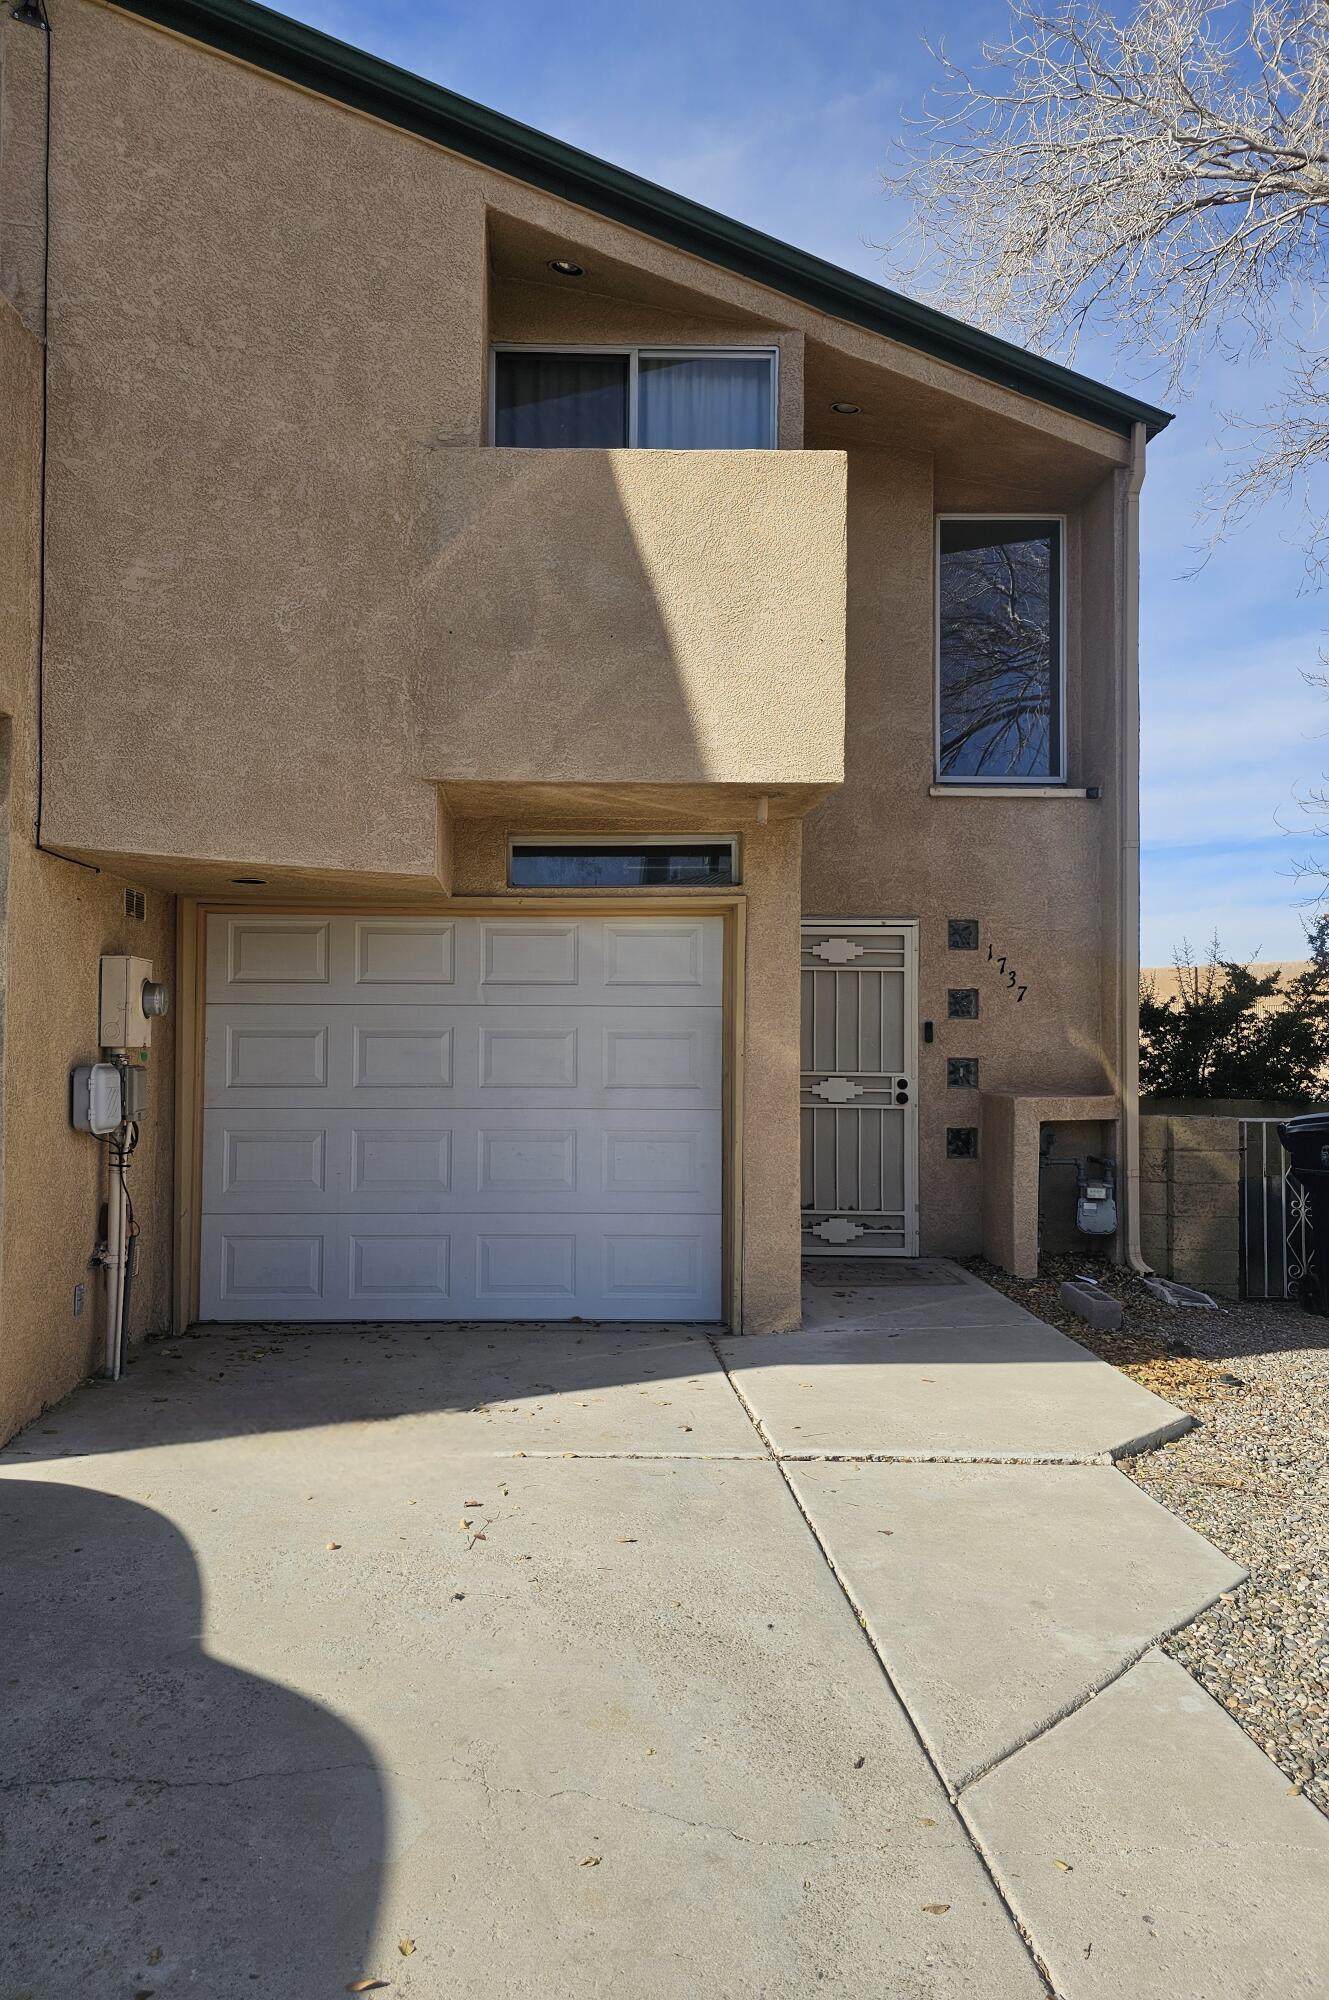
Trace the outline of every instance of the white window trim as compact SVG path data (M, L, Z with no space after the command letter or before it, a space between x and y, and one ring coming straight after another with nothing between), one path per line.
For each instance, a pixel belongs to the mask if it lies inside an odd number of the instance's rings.
M934 535L934 678L934 790L1001 788L1008 792L1062 790L1067 784L1068 756L1067 663L1067 516L1054 510L950 511L936 516ZM944 774L941 767L942 707L941 668L941 529L947 521L1049 521L1057 526L1058 560L1058 666L1057 681L1059 762L1056 770L1023 778L1002 774Z
M493 446L496 436L497 356L502 353L562 353L627 357L629 364L628 415L628 448L641 448L638 443L638 379L640 358L767 358L771 363L770 392L770 439L768 449L779 449L780 348L763 344L731 346L705 346L692 343L674 346L667 344L568 343L531 341L492 343L490 353L488 407L488 441Z
M509 834L507 841L505 883L511 890L514 848L527 846L570 849L616 845L635 847L686 847L692 845L729 848L731 880L724 884L672 884L652 885L675 894L718 889L728 892L741 884L741 857L739 836L720 833L685 833L649 834L611 829L597 833L571 835L560 833L521 832ZM562 894L625 894L622 886L600 888L592 885L574 884L552 887L539 893Z

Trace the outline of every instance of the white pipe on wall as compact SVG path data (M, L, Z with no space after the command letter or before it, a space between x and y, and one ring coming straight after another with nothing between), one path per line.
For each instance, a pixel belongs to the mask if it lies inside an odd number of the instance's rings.
M1146 432L1143 422L1132 428L1129 470L1124 483L1121 626L1121 745L1119 943L1119 1086L1122 1108L1122 1187L1125 1261L1143 1276L1151 1273L1140 1245L1139 1003L1140 960L1140 727L1139 644L1140 494L1145 474Z

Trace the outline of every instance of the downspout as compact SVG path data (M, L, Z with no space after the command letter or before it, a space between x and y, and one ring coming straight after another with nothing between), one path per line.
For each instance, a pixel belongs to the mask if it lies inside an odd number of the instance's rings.
M1121 622L1121 708L1119 830L1119 1088L1122 1110L1122 1182L1125 1262L1139 1275L1152 1274L1140 1248L1139 1016L1140 947L1140 704L1139 657L1140 495L1145 473L1146 427L1139 421L1132 426L1129 468L1124 485Z

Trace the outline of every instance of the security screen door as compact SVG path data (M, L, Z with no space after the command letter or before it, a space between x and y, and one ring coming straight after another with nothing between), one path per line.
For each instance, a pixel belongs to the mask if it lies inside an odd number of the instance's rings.
M803 1254L917 1256L917 927L915 922L809 920L802 925L802 1030L801 1085Z

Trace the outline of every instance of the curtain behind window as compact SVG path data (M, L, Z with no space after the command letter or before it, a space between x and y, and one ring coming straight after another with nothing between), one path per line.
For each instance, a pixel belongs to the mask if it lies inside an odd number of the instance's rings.
M543 448L627 446L629 361L624 355L500 352L496 357L496 417L495 440L496 445Z
M770 357L684 356L641 356L639 362L638 405L638 443L646 448L766 448L772 444L772 374Z

